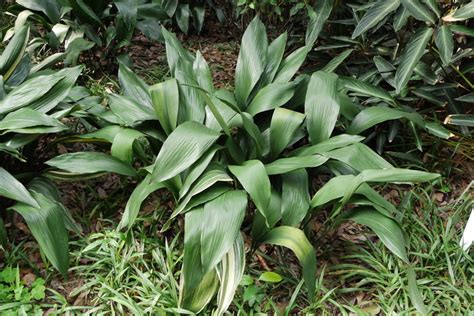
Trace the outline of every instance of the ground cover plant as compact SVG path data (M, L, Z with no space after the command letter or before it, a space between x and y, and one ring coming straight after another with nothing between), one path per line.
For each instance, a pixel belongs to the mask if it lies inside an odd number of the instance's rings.
M58 133L69 129L60 121L74 110L74 104L65 101L82 70L83 67L67 68L57 71L43 69L47 64L31 64L29 54L25 52L29 38L29 26L22 26L8 44L0 57L0 151L5 162L15 160L25 163L29 159L37 139L43 134ZM65 276L69 264L67 227L73 229L74 225L69 213L60 202L59 193L52 182L45 178L40 177L40 171L34 172L19 172L13 175L8 171L7 166L2 164L0 168L0 196L18 203L9 205L2 199L2 204L19 213L23 216L45 255L52 264ZM7 234L2 220L0 220L0 238L3 245L7 243ZM26 188L23 183L29 183Z
M0 123L1 193L0 298L2 313L216 314L393 314L469 313L473 278L471 254L459 247L460 234L472 208L469 126L458 129L448 124L454 117L469 125L469 108L462 109L468 116L449 116L452 106L445 109L426 97L427 93L448 103L462 104L469 100L469 39L462 36L447 63L448 49L436 35L443 29L468 31L471 6L465 3L403 2L374 1L367 4L326 1L302 4L290 1L302 14L289 32L269 34L258 16L248 24L238 44L226 39L237 52L235 68L217 65L205 41L195 42L160 25L164 21L145 15L164 42L158 76L153 68L134 70L132 60L123 58L106 65L104 74L87 69L67 66L89 53L78 50L70 57L71 50L53 54L41 45L53 39L52 20L40 26L51 15L49 2L19 1L13 8L21 12L20 4L37 13L23 11L5 38L6 44L0 59ZM70 1L52 3L61 14L59 23L68 26L65 39L79 29L98 27L109 41L106 48L115 50L138 39L146 46L150 43L135 31L144 8L163 7L168 20L175 14L178 32L190 17L193 3L169 1L151 3L123 1L92 3ZM392 11L405 11L407 22L394 32ZM90 25L78 11L95 12L102 24ZM212 70L226 71L235 81L222 83ZM122 41L116 32L124 23L131 27ZM215 13L226 11L218 2L207 2ZM388 57L383 48L400 46ZM426 19L439 8L439 20ZM436 82L427 82L430 71L437 76ZM415 38L430 33L420 46ZM354 40L340 35L342 30L352 33ZM204 15L196 11L202 27ZM241 15L243 25L249 15ZM272 23L272 16L262 20Z
M340 69L363 82L359 84L348 82L353 89L351 96L362 111L346 117L355 130L359 130L356 126L365 121L370 121L377 127L370 129L370 137L375 139L379 148L394 140L400 128L399 118L408 119L415 138L416 145L421 151L422 145L418 132L420 127L441 138L448 139L459 133L469 136L472 117L469 103L472 103L472 30L468 21L473 17L472 2L402 1L385 1L357 2L351 3L334 3L332 8L330 29L319 37L323 45L316 47L313 58L324 59L325 52L342 51L335 59L341 64ZM364 87L364 83L370 83L378 87L378 92L369 93ZM426 118L424 123L409 117L416 111ZM387 106L397 111L386 109Z
M420 171L395 168L361 142L364 137L344 134L333 136L339 109L338 76L332 73L320 71L313 74L305 91L297 91L298 85L291 80L304 60L308 47L302 47L284 58L286 33L268 44L264 25L256 18L251 23L244 34L237 64L235 91L214 90L208 65L198 51L195 58L184 49L173 34L163 29L169 66L174 77L149 88L124 65L118 76L126 96L113 95L109 97L110 111L99 114L101 120L126 125L110 125L81 137L87 139L96 138L111 142L111 156L92 152L69 153L50 159L46 164L77 175L84 174L88 177L105 172L114 172L127 176L138 177L140 172L145 176L130 197L119 228L131 228L143 201L151 192L165 187L173 193L177 203L162 230L166 230L179 215L185 214L184 253L180 293L180 308L200 312L217 293L217 313L221 314L228 308L244 271L244 246L240 231L248 209L249 197L253 204L250 214L252 249L264 242L287 247L294 251L303 268L303 275L309 300L314 296L316 262L313 248L302 230L298 229L316 210L328 205L332 206L331 218L337 223L352 220L370 226L394 253L409 265L403 233L394 217L396 209L366 183L383 182L414 182L435 180L439 175ZM336 175L317 191L310 183L308 174L315 168L321 172ZM148 138L149 143L162 143L157 153L149 157L146 153L154 149L139 138ZM134 157L143 158L141 171L134 170ZM151 129L148 121L159 122L161 129ZM341 211L347 203L355 206L347 213Z

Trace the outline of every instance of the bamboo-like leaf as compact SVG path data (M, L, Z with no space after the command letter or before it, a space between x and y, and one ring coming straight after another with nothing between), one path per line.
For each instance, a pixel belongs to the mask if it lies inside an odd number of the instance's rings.
M293 83L272 83L259 90L255 97L253 98L246 111L253 116L259 113L277 108L283 105L290 100L294 93L295 87Z
M237 178L241 185L250 196L258 210L266 220L268 227L271 216L272 215L267 213L271 197L271 186L270 181L266 172L265 167L259 160L249 160L239 166L230 164L229 169L233 175Z
M360 207L356 209L349 211L347 216L344 216L344 219L354 221L360 224L365 225L375 232L380 239L385 245L391 251L406 263L409 263L408 257L406 249L407 245L402 231L399 224L392 219L381 214L381 213L369 208Z
M449 26L443 25L437 28L435 39L435 42L440 54L441 59L444 65L449 65L451 62L453 53L454 45L453 35L451 31Z
M262 155L265 142L262 134L259 128L255 123L251 115L245 112L242 112L240 116L241 116L244 129L254 142L255 146L256 155L259 157Z
M308 292L308 297L312 300L315 294L316 270L316 254L312 246L302 231L296 228L287 226L281 226L273 229L264 236L263 242L288 248L294 252L300 263L303 269L303 276Z
M216 313L218 316L223 314L227 310L233 299L236 290L241 281L244 272L245 264L245 255L243 237L239 234L233 246L223 258L220 264L219 264L217 272L220 280L220 285L217 297L217 306Z
M334 72L340 64L344 62L350 55L353 51L355 49L347 49L329 61L321 70L327 72Z
M328 139L330 136L335 126L339 112L339 107L337 87L337 82L338 78L335 74L318 71L313 74L308 85L308 91L306 96L305 105L306 123L309 136L312 144L318 143Z
M444 122L444 124L456 125L461 126L470 126L470 127L474 126L474 115L466 114L453 114L447 116Z
M394 17L393 27L396 32L400 31L406 24L408 20L409 17L411 16L408 10L403 6L399 6L399 8Z
M168 80L150 87L150 94L152 99L152 103L159 121L163 129L168 135L176 128L178 120L179 100L179 95L178 84L176 79L170 79Z
M366 12L357 25L352 35L352 39L356 38L363 33L374 27L376 25L392 12L397 9L400 4L400 0L379 0Z
M301 113L283 108L276 108L273 114L270 126L270 152L272 157L276 157L289 145L295 134L298 128L302 125L305 118L305 115Z
M193 56L189 52L184 49L179 41L176 36L172 33L168 31L162 26L162 31L166 46L166 53L167 59L171 74L175 74L176 66L179 60L184 63L191 65L193 64Z
M419 20L431 23L432 24L436 24L436 19L434 15L430 9L428 8L418 0L401 0L402 5L407 9L412 16Z
M236 67L235 76L235 92L237 103L241 109L245 108L248 98L252 90L262 75L265 69L268 45L268 42L265 27L258 17L255 17L247 28L242 38L241 48L239 54Z
M76 174L91 174L99 172L112 172L132 177L137 175L135 169L116 158L106 154L97 152L77 152L75 153L69 153L57 156L45 162L47 165Z
M340 77L340 80L345 88L356 93L364 95L381 99L391 103L395 103L393 97L386 91L369 83L354 78L348 77Z
M19 202L10 208L21 214L45 255L56 269L65 277L69 266L68 237L63 216L63 212L60 205L50 200L43 195L35 192L30 192L40 206L36 207Z
M466 94L456 98L455 100L462 102L470 103L474 103L474 92L472 93Z
M318 1L315 6L314 10L309 7L308 12L310 19L306 30L305 41L305 46L311 48L316 41L325 23L329 17L331 13L333 6L333 0L324 0L322 1Z
M299 169L282 175L282 204L281 208L282 216L282 224L288 226L298 226L307 214L309 207L309 192L308 175L305 169Z
M152 175L153 179L158 182L162 182L175 176L189 167L201 157L213 144L219 138L219 133L196 122L188 121L178 126L169 136L165 141L156 159Z
M425 124L422 117L415 112L407 112L383 106L373 106L362 111L355 117L346 131L349 134L357 135L371 127L388 120L394 120L402 118L405 118L415 123L420 126L424 127Z
M426 122L425 125L427 131L431 134L444 139L449 139L455 136L455 135L445 128L440 124L435 122Z
M414 69L416 65L424 54L426 46L432 35L433 31L431 28L420 28L412 37L408 43L404 52L401 58L400 64L398 66L395 76L396 92L399 94L409 81Z
M447 15L442 18L444 21L449 22L462 21L474 18L474 1L470 1L469 3L461 7L455 11Z
M30 206L35 207L40 207L36 201L33 197L23 185L14 177L4 169L5 168L0 167L0 196L6 197Z

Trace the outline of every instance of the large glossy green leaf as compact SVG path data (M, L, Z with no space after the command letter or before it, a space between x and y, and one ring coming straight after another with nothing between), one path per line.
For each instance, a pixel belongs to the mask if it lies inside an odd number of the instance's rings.
M311 200L310 205L313 208L317 208L335 200L340 200L345 196L347 185L351 183L356 177L352 175L340 175L329 180L323 187L318 190ZM390 217L396 212L395 206L386 200L366 183L362 183L354 192L353 195L364 197L371 202L373 206L377 208L377 210L386 210L381 213Z
M270 175L284 174L301 168L314 168L320 166L325 163L329 158L321 155L312 155L310 156L299 156L295 157L283 158L276 160L269 164L265 165L266 173Z
M116 158L106 154L98 152L79 152L75 153L70 153L57 156L45 162L47 165L76 174L91 174L99 172L112 172L128 176L136 176L137 172L130 166Z
M210 165L207 169L196 181L184 199L180 199L180 203L176 207L171 216L173 218L183 212L184 212L193 198L214 185L215 183L220 182L232 182L233 180L227 173L224 169L220 164L215 163Z
M214 130L210 129L199 123L191 121L188 121L178 126L169 136L164 143L156 159L152 175L155 181L160 182L170 179L189 167L201 157L216 141L219 137L219 133Z
M343 162L358 171L369 169L375 169L392 168L393 166L379 155L367 146L361 143L356 143L349 146L342 147L322 154L323 156Z
M126 128L122 128L114 137L111 148L111 152L112 156L117 158L126 163L132 166L133 160L133 146L136 140L146 137L146 135L138 130Z
M408 43L404 52L402 56L396 72L395 77L396 92L399 94L409 81L415 67L423 55L424 55L426 46L432 35L433 29L424 27L426 28L420 28L412 37Z
M183 198L184 196L195 182L203 173L209 165L216 152L221 148L219 146L213 147L206 153L194 164L190 168L190 169L185 178L185 180L179 192L179 199Z
M209 202L202 207L191 211L186 214L185 221L185 243L183 269L183 293L188 294L184 296L182 307L198 312L200 308L191 304L185 304L189 301L197 301L193 297L200 292L194 293L195 290L208 274L214 272L217 265L232 248L240 233L240 226L243 220L247 204L247 196L244 191L230 191ZM205 299L200 299L204 303Z
M240 116L241 116L244 129L253 141L255 145L255 153L258 158L262 155L265 143L264 140L262 133L259 128L259 127L254 121L251 115L245 112L242 112Z
M185 217L184 252L183 265L182 269L179 304L181 308L184 308L197 313L202 310L205 306L211 300L215 293L218 283L217 273L214 270L204 275L201 260L201 235L203 228L204 207L199 207L187 213Z
M311 143L315 144L327 140L330 136L335 126L339 112L339 107L337 87L338 78L335 74L319 71L314 73L311 77L308 87L305 103L306 124Z
M296 228L287 226L281 226L273 229L265 235L263 242L288 248L294 252L303 268L303 276L308 292L308 297L312 300L315 294L316 262L316 254L312 246L302 231Z
M212 75L208 64L202 55L200 51L197 51L193 66L194 75L196 76L196 80L199 86L206 91L210 93L214 90L212 79Z
M243 36L235 72L235 92L237 103L241 109L245 108L250 93L265 70L268 45L268 42L265 27L258 17L255 17L247 28Z
M272 41L268 47L267 56L267 63L260 85L264 87L273 81L277 72L282 61L288 36L286 32L285 32Z
M405 7L412 16L419 20L431 23L432 24L436 24L436 18L430 9L423 4L418 0L401 0L402 5Z
M277 108L273 113L270 125L270 153L272 157L276 157L289 145L298 129L302 125L305 118L305 115L301 113L283 108Z
M311 48L304 46L296 50L286 57L281 63L275 77L274 82L277 83L284 83L290 81L296 73L303 63L307 55Z
M151 98L148 91L149 89L148 85L130 69L126 66L120 62L119 67L118 77L120 85L125 95L135 100L142 105L152 110L152 103Z
M356 38L363 33L374 27L376 25L392 12L397 9L400 4L400 0L380 0L375 2L373 6L366 12L357 25L352 35L352 39Z
M308 47L312 47L316 41L325 23L329 17L331 13L333 6L333 0L323 0L317 2L314 10L310 7L308 9L308 14L310 18L306 31L305 38L305 45Z
M27 44L29 39L29 26L24 26L19 30L17 31L7 46L3 51L0 57L0 75L2 75L5 81L12 75L15 69L22 59Z
M72 68L66 68L62 69L51 75L55 77L60 77L60 81L53 86L48 92L48 93L30 103L28 106L35 110L43 113L47 113L58 105L62 101L68 96L71 90L82 71L84 66L77 66Z
M7 132L14 131L20 133L38 133L41 129L38 128L43 128L43 133L51 132L55 132L67 129L67 127L59 121L49 116L34 110L27 108L23 108L13 112L11 112L4 117L0 122L0 134Z
M214 269L224 256L232 247L240 232L240 227L243 221L247 205L247 194L243 191L230 191L223 194L217 198L205 204L201 219L201 260L203 272L206 273Z
M28 191L20 182L4 169L5 168L0 167L0 196L6 197L10 199L29 205L33 207L40 207L36 201L33 197Z
M432 173L415 170L396 168L389 168L385 169L368 169L364 170L350 181L347 182L344 188L345 192L341 204L345 204L359 187L363 182L379 182L402 183L408 183L432 181L440 176L439 174Z
M126 227L130 229L134 223L137 217L143 202L149 195L155 191L164 187L164 183L156 182L151 181L151 175L147 175L143 181L136 187L130 196L128 200L121 220L118 226L119 230Z
M425 125L423 119L420 115L415 112L407 112L383 106L373 106L362 111L354 118L350 125L346 130L347 133L352 134L359 134L364 131L373 126L386 121L398 119L405 118L413 122L422 127Z
M21 214L45 255L56 269L65 277L69 266L68 237L63 216L63 212L60 205L50 200L43 195L35 192L30 192L40 206L36 207L19 202L10 208Z
M260 160L249 160L239 166L235 165L231 165L228 167L231 172L238 180L247 193L248 193L259 211L266 220L268 227L269 225L269 220L272 216L268 213L271 196L271 185L264 166Z
M441 25L443 26L438 27L436 32L435 41L437 47L442 61L444 65L449 65L451 62L454 48L454 44L453 35L451 31L449 26L445 25Z
M162 128L168 135L176 128L178 120L179 100L179 95L178 84L176 79L169 79L169 80L156 84L150 88L150 92L154 109Z
M239 234L233 246L223 258L220 264L219 264L217 272L220 280L220 285L217 297L217 304L216 315L222 315L227 310L233 299L236 290L241 281L244 272L245 264L245 252L243 239L241 235Z
M299 169L282 175L282 204L281 208L282 216L282 224L289 226L298 226L307 214L309 207L309 190L308 175L305 169Z
M364 138L363 136L355 135L342 134L330 138L318 144L306 147L301 147L295 150L291 154L291 156L306 156L328 152L335 149L348 146L362 141Z
M174 74L178 60L181 60L181 62L186 63L192 66L193 60L193 56L189 52L184 49L179 41L176 36L172 33L168 31L163 27L162 30L163 36L165 40L166 48L166 54L169 67L172 75Z
M277 108L283 105L290 100L294 93L295 87L294 83L271 83L257 92L256 96L253 98L246 111L253 116L259 113Z
M62 79L60 76L46 75L35 77L26 81L21 85L15 88L9 93L8 93L4 99L0 100L0 114L4 114L21 108L30 105L32 102L48 93L56 83L58 83Z
M153 120L157 118L153 109L144 106L136 101L136 100L129 97L120 95L111 94L108 96L109 100L109 105L112 112L118 117L128 126L133 126L137 123L148 120Z
M354 210L350 210L344 219L354 221L360 224L368 226L372 230L374 231L387 248L400 258L406 263L409 263L406 248L407 244L400 226L396 221L391 218L385 216L373 209L360 207Z

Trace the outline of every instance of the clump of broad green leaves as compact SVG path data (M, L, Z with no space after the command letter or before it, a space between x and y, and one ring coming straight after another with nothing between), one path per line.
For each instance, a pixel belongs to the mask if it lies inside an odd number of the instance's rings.
M474 30L469 25L469 20L474 17L474 6L472 1L447 2L418 0L414 1L402 0L391 1L379 0L367 2L363 1L352 3L341 2L335 3L329 0L325 0L332 8L331 24L321 37L318 46L313 54L316 59L323 59L326 52L330 54L337 49L345 49L330 62L349 75L344 84L354 105L351 112L344 113L348 133L357 134L367 130L370 138L375 138L380 151L385 143L394 141L400 129L400 118L408 122L408 129L412 130L418 148L422 149L422 142L418 130L425 130L436 136L447 139L453 137L456 130L452 125L460 125L459 129L463 134L470 135L467 126L473 126L469 105L473 101L472 50Z
M34 44L38 46L60 51L48 57L51 62L64 59L65 64L75 65L81 52L93 49L100 50L102 58L131 44L131 40L135 31L139 30L149 38L155 40L162 40L161 25L171 24L173 20L185 34L193 27L198 34L203 27L206 8L202 5L194 5L187 2L174 0L158 1L143 0L137 1L85 0L64 0L60 1L50 0L35 1L17 0L8 9L8 14L16 16L15 25L8 29L5 35L5 39L9 39L26 21L32 22L35 37Z
M10 207L24 218L33 235L38 242L43 253L64 276L69 266L68 235L66 228L73 228L77 230L68 212L61 203L58 191L52 182L36 175L26 174L13 175L6 170L3 163L15 159L23 163L27 162L28 157L23 150L28 147L34 146L37 139L44 134L63 132L69 128L60 121L75 110L74 105L66 101L82 69L81 67L65 68L59 71L44 69L46 63L30 64L30 54L25 52L29 38L29 26L23 26L17 31L0 56L0 157L3 161L0 167L0 196L17 202ZM0 216L0 243L3 247L7 242L7 234ZM3 204L0 211L5 211Z
M77 176L91 177L106 172L114 172L141 180L128 201L119 228L130 228L137 217L142 203L152 192L166 187L173 195L176 203L163 231L172 225L178 216L184 216L184 257L181 278L180 307L198 313L215 298L215 314L222 314L230 304L244 272L245 250L241 229L251 235L253 249L262 242L290 248L300 261L309 300L315 295L316 258L314 249L303 229L320 210L328 209L334 224L350 220L369 226L393 253L408 264L407 245L396 217L397 209L372 188L370 184L393 182L411 183L436 179L439 175L420 171L396 168L361 142L364 137L342 133L337 120L346 109L347 89L341 88L346 80L332 73L333 67L308 75L295 76L310 50L310 46L303 46L285 55L287 36L286 32L269 43L264 25L257 17L249 25L243 36L235 73L235 90L231 91L214 87L209 66L199 51L194 55L184 49L173 34L163 29L168 62L172 78L149 87L125 66L120 66L119 79L124 95L109 95L109 109L90 108L90 114L104 127L81 137L85 139L111 142L111 154L84 152L65 154L49 160L47 164L62 171L49 171L56 176L68 172ZM333 176L323 187L315 187L311 179L320 174ZM138 171L136 162L143 166Z

